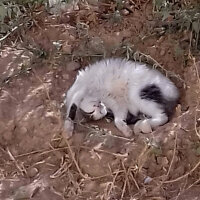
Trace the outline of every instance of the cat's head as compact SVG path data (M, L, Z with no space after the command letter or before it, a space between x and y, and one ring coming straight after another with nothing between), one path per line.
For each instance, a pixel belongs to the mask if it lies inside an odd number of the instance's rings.
M107 112L106 106L100 101L97 98L93 97L84 97L81 102L79 106L80 111L81 111L84 116L85 117L93 120L97 120L101 119L106 116Z

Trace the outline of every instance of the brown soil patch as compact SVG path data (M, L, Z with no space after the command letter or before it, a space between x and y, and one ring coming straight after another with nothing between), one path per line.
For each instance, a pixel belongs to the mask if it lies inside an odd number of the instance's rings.
M0 55L0 79L1 83L0 98L0 174L1 178L0 191L0 199L50 199L54 200L67 199L106 199L142 199L147 200L154 199L191 200L200 198L200 109L199 104L200 66L199 57L191 57L186 64L182 56L176 56L174 50L176 41L181 40L182 34L168 34L158 37L151 33L155 25L153 19L151 2L145 3L139 2L139 7L135 8L133 13L124 11L123 16L117 24L106 18L94 5L90 11L83 9L70 14L65 13L58 18L54 18L46 13L38 17L38 26L34 27L24 36L26 40L25 44L18 44L14 46L10 44L4 45ZM130 56L131 52L129 47L150 56L168 71L173 73L172 77L181 91L182 95L181 100L171 121L149 135L142 134L130 140L122 137L113 124L103 120L99 122L77 125L74 136L68 141L61 137L64 111L63 106L64 94L73 82L78 69L104 56ZM107 4L102 4L101 8L110 13L107 8ZM48 54L45 58L41 56L42 52ZM26 44L32 44L31 49L27 48Z

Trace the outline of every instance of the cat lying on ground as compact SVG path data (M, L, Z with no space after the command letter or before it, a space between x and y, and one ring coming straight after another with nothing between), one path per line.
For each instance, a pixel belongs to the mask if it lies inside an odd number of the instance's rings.
M75 119L77 109L80 109L84 115L88 116L94 120L98 120L106 116L108 108L110 109L114 116L114 121L115 125L126 137L130 137L132 135L132 131L126 122L127 115L129 112L133 116L138 116L139 112L144 114L149 117L136 122L134 126L134 132L136 133L140 132L149 133L158 126L165 124L168 120L170 114L176 105L179 97L179 93L177 88L170 80L157 70L150 68L144 63L135 62L117 58L117 59L112 58L102 60L91 65L82 70L79 71L75 81L67 93L65 101L67 111L64 128L69 138L72 134L74 129L74 124L73 120Z

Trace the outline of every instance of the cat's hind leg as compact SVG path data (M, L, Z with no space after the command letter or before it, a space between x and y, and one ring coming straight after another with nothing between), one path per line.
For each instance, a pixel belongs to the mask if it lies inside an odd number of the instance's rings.
M140 133L138 132L148 133L152 132L153 129L164 124L168 121L168 117L163 107L157 103L152 101L148 101L142 100L142 103L140 104L141 108L140 107L141 112L148 116L149 116L149 118L141 120L140 120L135 124L134 129L134 133Z

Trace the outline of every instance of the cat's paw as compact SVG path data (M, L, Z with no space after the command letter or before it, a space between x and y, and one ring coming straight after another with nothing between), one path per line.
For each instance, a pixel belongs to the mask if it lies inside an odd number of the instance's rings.
M118 129L122 132L125 137L131 137L132 135L132 131L130 127L122 120L119 120L115 119L115 124Z
M63 134L62 134L64 138L68 139L69 138L73 135L74 127L74 122L70 119L66 119L64 123L64 127Z
M133 131L131 130L132 129L127 126L123 131L122 131L125 137L129 138L133 135Z
M142 133L140 132L145 133L151 133L152 132L152 128L150 124L148 119L144 119L146 120L140 120L137 122L136 123L134 126L134 133L137 134Z

